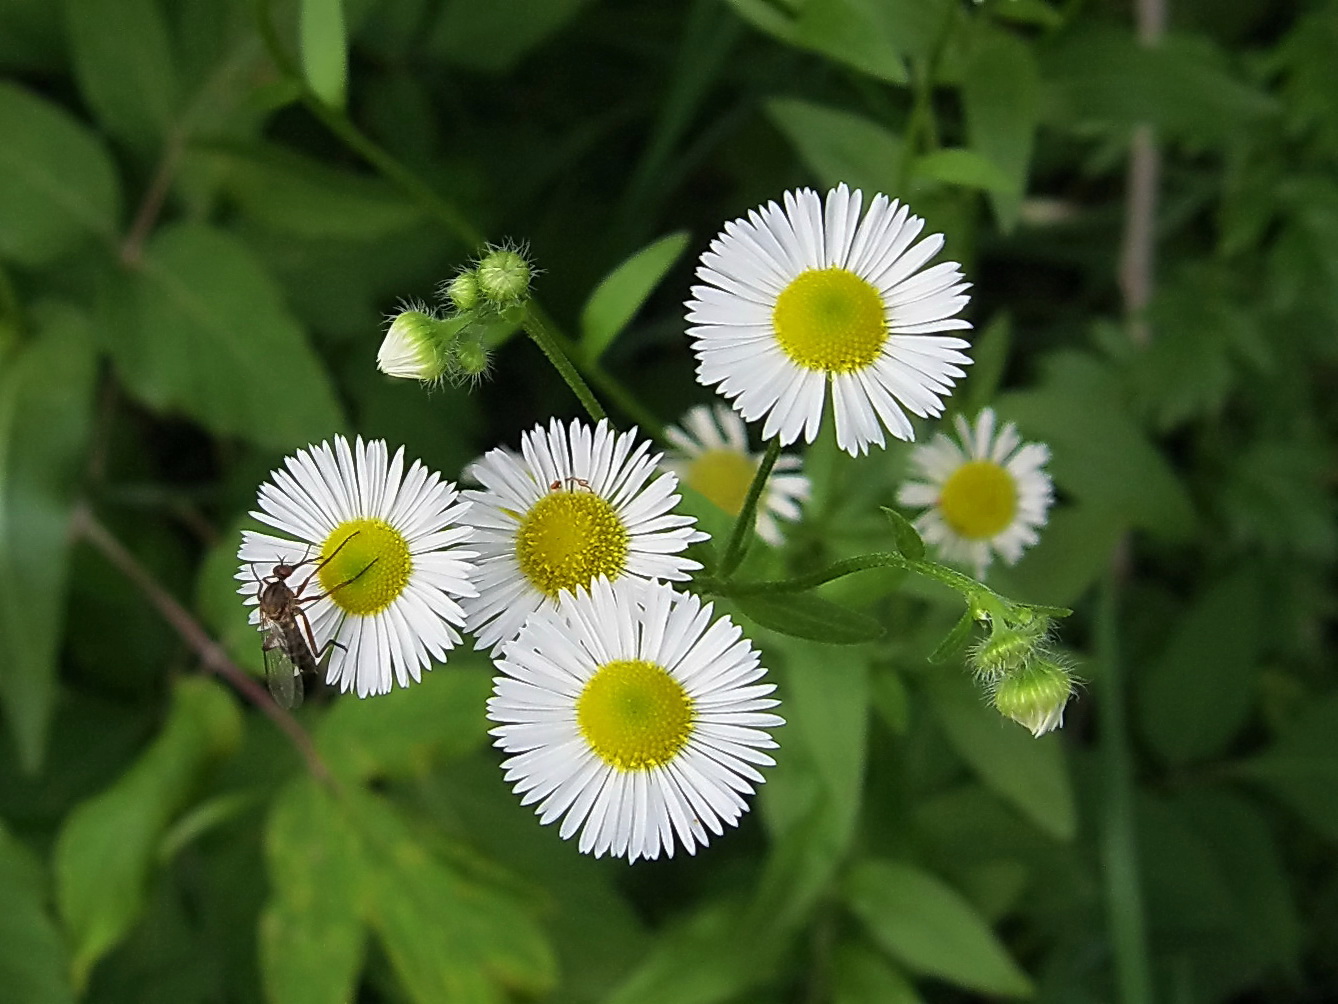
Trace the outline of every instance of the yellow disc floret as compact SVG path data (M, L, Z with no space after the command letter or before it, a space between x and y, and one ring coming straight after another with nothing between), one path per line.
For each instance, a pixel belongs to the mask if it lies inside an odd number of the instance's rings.
M586 488L578 487L572 490L555 490L539 499L522 518L516 537L516 554L521 571L532 584L547 596L556 598L562 590L574 591L586 587L599 575L614 581L624 571L628 551L629 535L616 510L607 500Z
M943 518L952 530L963 537L973 539L990 539L1009 526L1016 512L1017 496L1016 484L1011 474L998 464L984 459L964 463L945 482L941 491L939 505Z
M686 472L686 483L730 515L737 515L742 508L757 467L756 462L752 458L733 450L719 449L707 451L692 460Z
M403 591L414 568L408 542L401 533L388 523L379 519L357 519L340 523L323 543L320 554L321 567L318 576L322 590L330 594L331 600L347 613L360 616L374 615L388 607Z
M602 665L585 685L576 705L578 728L592 750L607 764L619 770L630 771L654 768L670 762L687 744L693 729L693 702L680 683L661 666L641 660L618 660Z
M873 285L854 273L841 268L802 271L778 296L773 311L772 319L778 343L787 356L799 366L832 374L862 370L878 358L888 334L882 298Z

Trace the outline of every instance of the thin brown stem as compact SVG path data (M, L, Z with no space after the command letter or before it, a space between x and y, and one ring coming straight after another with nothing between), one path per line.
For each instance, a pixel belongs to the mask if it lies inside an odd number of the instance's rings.
M157 222L172 186L178 163L184 148L184 134L179 128L173 130L167 141L149 186L137 209L134 219L120 248L120 258L123 265L133 268L140 263L145 245Z
M310 736L290 714L275 703L265 688L232 661L225 651L175 598L162 587L152 575L92 513L84 504L74 510L71 523L72 534L85 540L101 553L140 590L159 614L195 653L206 670L222 678L272 720L288 737L303 758L310 773L322 782L329 782L332 776L316 749Z

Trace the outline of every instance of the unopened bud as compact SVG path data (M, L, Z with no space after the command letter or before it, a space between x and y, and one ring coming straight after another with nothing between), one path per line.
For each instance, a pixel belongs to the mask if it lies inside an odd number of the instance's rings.
M992 698L996 708L1000 713L1024 726L1037 737L1062 726L1065 708L1073 689L1072 677L1065 668L1050 660L1038 659L999 680L994 687Z
M456 309L462 312L472 311L479 305L480 291L477 276L473 271L463 271L447 283L442 291Z
M455 347L454 365L460 379L475 383L481 381L487 374L491 367L491 356L487 349L478 338L465 336L458 341Z
M461 326L455 318L444 320L421 308L403 310L393 318L377 354L377 366L382 372L394 377L431 381L439 379L446 374L451 356L451 346Z
M1048 621L1040 620L1024 627L1000 624L972 650L969 660L971 667L980 679L990 680L1018 669L1030 662L1048 629Z
M479 292L493 306L503 308L522 302L528 295L532 270L524 256L518 250L502 248L489 251L480 262L475 272Z

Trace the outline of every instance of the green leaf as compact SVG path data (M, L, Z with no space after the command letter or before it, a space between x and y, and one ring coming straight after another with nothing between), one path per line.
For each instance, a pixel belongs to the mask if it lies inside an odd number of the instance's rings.
M1002 382L1003 375L1013 347L1013 327L1011 317L1005 313L997 313L981 333L972 338L971 355L973 362L963 386L955 393L963 412L968 415L977 413L992 402Z
M997 713L968 679L962 674L941 674L933 678L929 691L937 717L954 750L975 770L984 784L1051 836L1064 841L1072 840L1076 829L1076 811L1073 792L1066 768L1063 747L1056 732L1036 739Z
M1013 180L984 155L973 150L962 148L946 148L932 151L917 157L912 166L912 176L917 179L967 187L995 193L1009 193L1016 187Z
M361 917L362 890L369 879L362 848L348 817L328 792L306 775L293 779L275 801L265 831L265 850L272 893L260 920L259 945L261 968L268 999L276 1004L324 1004L355 999L365 942Z
M879 507L892 526L896 550L905 557L914 561L922 559L925 554L925 545L919 533L911 522L898 511L886 506Z
M120 211L120 191L111 158L97 138L64 111L13 84L0 82L0 191L0 255L30 266L42 265L81 245L91 236L113 241Z
M73 944L72 983L81 991L94 964L123 938L143 907L145 889L162 835L175 815L185 806L204 768L231 750L239 741L243 723L232 696L208 679L186 678L176 684L170 715L156 739L111 788L77 806L65 820L55 845L54 864L60 913Z
M663 237L637 252L606 276L590 295L580 316L581 346L589 359L598 359L626 326L686 249L689 238L687 231L679 231Z
M0 911L0 1004L73 1004L75 997L67 981L67 954L59 932L49 911L46 876L41 865L23 845L0 826L0 902L5 906Z
M939 878L905 862L866 859L853 867L842 888L845 903L865 924L875 941L913 971L939 977L964 988L1009 996L1027 996L1034 992L1031 981L1006 951L974 908L957 892Z
M1000 169L1003 187L989 187L990 198L1002 229L1007 231L1015 224L1026 185L1035 133L1040 113L1040 77L1030 47L1020 39L1000 31L978 32L963 69L961 92L970 146L990 164Z
M74 74L87 104L107 131L129 143L139 154L156 156L173 122L179 98L178 80L166 21L158 0L63 0Z
M339 701L321 723L316 735L318 749L334 773L348 780L421 774L433 764L456 758L487 744L489 723L484 713L492 678L491 664L480 653L454 652L449 665L436 667L411 689L398 689L375 701Z
M844 944L838 946L831 968L833 979L832 1004L922 1004L922 1000L911 982L885 958L861 944Z
M1338 693L1331 693L1314 702L1283 730L1276 743L1263 753L1236 766L1234 772L1259 782L1289 805L1313 826L1332 839L1338 840L1338 745L1333 741L1338 732Z
M430 50L455 65L500 75L510 70L526 56L575 17L591 0L527 0L523 2L479 3L474 0L446 0L429 38Z
M796 99L775 99L766 104L767 114L795 148L804 163L824 186L833 187L842 182L863 190L868 199L875 193L896 191L902 151L901 140L883 127L860 115Z
M346 99L347 67L347 41L343 7L343 0L301 0L299 15L299 48L303 73L312 90L325 104L335 108L343 108Z
M884 632L883 626L874 618L827 601L810 593L797 594L759 594L731 597L739 609L749 618L770 629L790 636L836 644L857 644L878 639Z
M813 50L878 79L895 84L905 84L909 79L904 61L903 39L899 33L898 15L907 5L896 0L876 2L872 0L806 0L794 24L793 37L796 44Z
M243 436L277 450L322 440L342 427L343 420L329 379L269 277L242 244L222 232L192 223L164 227L149 245L139 270L107 289L106 307L112 335L110 347L125 385L141 400L163 412L183 412L218 434Z
M69 542L69 518L85 468L84 454L90 428L96 364L85 317L67 309L52 309L38 318L40 335L8 360L0 374L0 581L8 584L0 592L0 697L25 771L36 772L43 762L48 729L56 695L57 662L64 622Z
M1247 719L1255 702L1261 632L1259 613L1263 600L1256 575L1250 569L1207 587L1176 621L1176 628L1159 657L1149 665L1138 693L1144 733L1153 747L1170 763L1178 764L1213 757L1223 752Z
M991 584L1006 595L1071 606L1096 583L1109 566L1110 555L1128 524L1125 517L1096 503L1084 503L1051 509L1046 526L1041 529L1039 543L1027 551L1015 567L997 565L990 570Z
M967 608L951 630L942 640L930 655L929 661L934 664L941 664L952 658L968 641L976 622L971 610Z

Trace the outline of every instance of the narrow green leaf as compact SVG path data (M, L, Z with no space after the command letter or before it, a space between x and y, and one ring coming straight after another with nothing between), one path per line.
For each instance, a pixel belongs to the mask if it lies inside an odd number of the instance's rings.
M1338 839L1338 746L1333 741L1338 732L1338 693L1331 693L1315 701L1283 730L1276 743L1262 753L1236 766L1234 772L1259 782L1289 805L1313 826L1332 839Z
M112 337L110 347L126 386L143 401L158 410L183 412L219 434L243 436L277 450L322 440L344 424L330 379L283 303L274 283L246 248L226 233L190 223L164 227L149 245L139 271L112 281L103 300Z
M64 111L13 84L0 81L0 193L0 255L30 266L39 266L79 246L92 235L111 242L117 226L120 209L119 187L111 157L96 137Z
M831 969L833 976L833 1004L922 1004L922 1000L911 982L885 958L862 944L845 944L838 946Z
M0 1004L73 1004L75 997L68 983L68 966L66 950L48 907L47 879L41 864L23 845L0 826L0 942Z
M1060 840L1072 840L1076 829L1076 806L1058 733L1035 738L998 714L963 674L938 675L929 689L936 714L953 748L975 771L987 786L1048 834Z
M583 309L580 323L582 348L590 359L598 359L623 330L686 249L689 238L687 231L679 231L662 237L634 254L605 277L591 294Z
M82 991L94 964L123 938L143 907L145 888L163 832L186 802L201 772L209 763L230 751L239 740L243 723L233 698L212 680L187 677L176 684L169 718L153 743L112 787L76 807L66 820L57 839L54 862L59 910L73 944L72 981Z
M335 108L342 108L346 100L347 72L347 37L342 0L301 0L299 16L299 46L303 73L313 92L326 104Z
M971 188L994 193L1008 193L1016 187L1012 179L984 155L974 150L961 148L946 148L932 151L917 157L912 166L913 178Z
M976 622L970 610L968 609L930 655L929 662L936 664L942 664L956 654L966 643L969 639Z
M882 126L860 115L796 99L778 99L767 102L767 114L795 148L804 163L824 186L832 187L842 182L863 190L867 199L875 193L895 191L902 150L901 140Z
M1138 693L1144 733L1152 745L1167 761L1178 764L1220 755L1248 718L1256 700L1262 599L1256 574L1249 569L1208 587L1179 619L1161 655L1149 664Z
M914 561L922 559L925 554L925 545L919 533L911 522L897 510L881 505L881 510L892 525L896 550L905 557Z
M864 922L874 940L913 971L935 976L969 989L1009 996L1027 996L1035 991L1030 980L1008 954L980 915L960 894L937 877L905 862L868 859L857 864L848 875L842 890L846 904Z
M107 131L130 144L139 155L156 156L173 120L179 98L178 79L166 20L158 0L63 0L74 73L87 104Z
M65 609L70 513L84 469L84 452L90 429L96 363L85 317L63 308L46 311L38 319L40 334L0 370L0 581L7 584L0 592L0 697L24 769L33 773L41 766L56 693L56 669Z
M827 601L810 593L800 594L758 594L732 598L742 612L760 625L790 636L836 644L857 644L878 639L884 632L883 626L874 618Z
M324 1004L354 1000L363 960L365 939L360 915L362 891L369 878L363 850L349 819L331 795L308 776L293 779L275 801L265 832L265 849L272 893L262 915L259 933L261 970L268 999L275 1004Z
M1033 144L1040 111L1040 77L1030 46L1015 36L1003 31L978 32L964 67L961 92L970 145L989 164L999 169L1003 187L986 186L1001 227L1006 231L1014 225L1026 186Z

